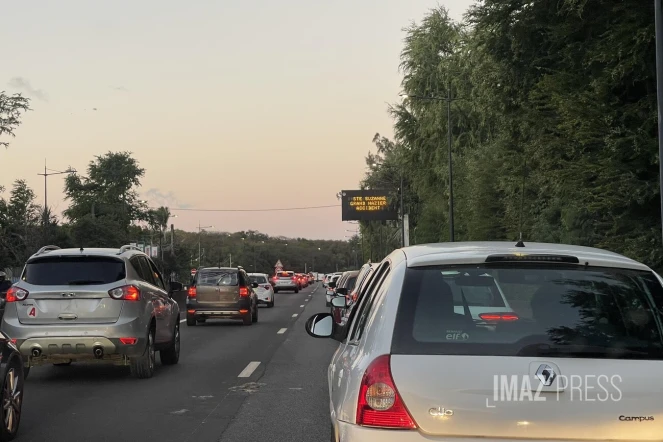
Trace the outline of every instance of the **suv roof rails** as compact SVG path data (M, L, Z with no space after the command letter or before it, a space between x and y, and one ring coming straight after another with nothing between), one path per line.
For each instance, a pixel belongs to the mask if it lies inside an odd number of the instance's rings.
M129 245L125 245L121 247L119 252L118 255L123 253L129 250L137 250L142 252L137 246Z
M47 245L42 247L35 253L35 255L39 255L47 252L56 250L60 250L60 248L59 246L51 245Z

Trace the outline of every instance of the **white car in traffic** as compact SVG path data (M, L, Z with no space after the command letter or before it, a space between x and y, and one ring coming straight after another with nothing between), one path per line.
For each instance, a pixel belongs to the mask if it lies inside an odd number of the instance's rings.
M333 442L518 441L657 441L663 433L663 379L658 374L663 371L663 280L646 265L608 251L579 246L527 243L522 247L500 242L460 243L419 245L393 251L379 266L344 328L335 325L331 313L313 315L306 324L308 334L320 338L331 337L341 342L328 368L329 401ZM464 291L473 287L485 287L494 278L511 309L505 310L490 296L475 296L472 303L483 312L473 312L467 301L459 314L449 278ZM337 296L331 302L338 308L346 299Z
M258 299L258 304L268 305L266 307L274 307L274 300L275 296L274 289L272 285L269 281L269 275L262 273L249 273L248 275L251 283L257 283L258 287L254 289Z

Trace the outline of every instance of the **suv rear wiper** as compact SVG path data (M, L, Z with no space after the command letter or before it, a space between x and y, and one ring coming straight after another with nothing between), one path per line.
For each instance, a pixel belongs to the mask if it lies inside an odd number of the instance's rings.
M588 357L595 356L619 356L627 358L632 357L647 357L651 356L651 352L640 350L636 350L625 348L601 346L589 345L552 345L543 343L529 345L524 347L518 352L518 356L542 357L547 356L569 357L580 356Z
M66 283L69 285L78 285L97 284L103 284L104 282L105 281L97 280L73 280Z

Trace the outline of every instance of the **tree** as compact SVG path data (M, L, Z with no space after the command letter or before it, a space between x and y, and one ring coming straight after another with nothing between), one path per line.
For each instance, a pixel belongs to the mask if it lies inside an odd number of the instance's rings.
M71 222L74 237L78 242L85 240L88 247L94 243L94 236L97 232L101 234L99 241L105 243L128 237L129 226L138 221L149 221L146 204L139 199L135 189L140 186L140 179L145 175L145 170L139 167L138 163L129 152L108 153L94 158L87 168L88 176L84 177L74 174L67 175L65 186L66 197L71 203L64 213ZM112 228L116 231L103 233L105 228ZM86 242L91 240L92 244Z
M15 137L14 131L21 123L21 117L22 113L29 111L29 98L24 97L20 94L8 95L3 91L0 91L0 137L7 135L11 137ZM0 147L8 148L10 142L0 141Z
M14 266L21 266L29 255L35 252L42 240L40 233L40 206L36 204L34 191L27 186L25 180L15 180L8 201L0 198L0 245L3 252L0 257Z

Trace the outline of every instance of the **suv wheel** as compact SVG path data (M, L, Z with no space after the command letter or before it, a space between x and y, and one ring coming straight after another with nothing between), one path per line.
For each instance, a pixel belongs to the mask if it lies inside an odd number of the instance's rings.
M258 306L259 305L255 304L251 320L252 320L253 323L257 323L258 321Z
M174 365L178 363L180 354L180 327L178 322L175 326L175 328L172 342L170 343L168 347L160 351L160 357L162 364L167 365Z
M197 322L195 318L195 317L187 315L186 322L187 326L194 326L198 323Z
M148 336L148 341L144 353L139 357L132 359L131 364L131 371L133 375L140 379L145 379L150 378L154 375L156 352L155 353L154 336L154 330L150 329Z

